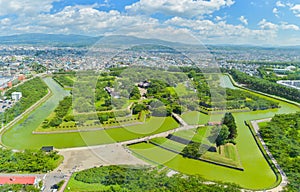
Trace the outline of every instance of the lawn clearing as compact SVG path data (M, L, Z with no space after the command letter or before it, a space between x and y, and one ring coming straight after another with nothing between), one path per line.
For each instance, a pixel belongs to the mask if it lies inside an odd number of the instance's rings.
M74 178L76 174L77 173L73 174L68 183L66 189L65 187L65 191L72 191L83 192L104 190L109 190L110 187L109 186L105 186L101 184L97 184L93 183L93 184L86 183L79 181L75 180Z

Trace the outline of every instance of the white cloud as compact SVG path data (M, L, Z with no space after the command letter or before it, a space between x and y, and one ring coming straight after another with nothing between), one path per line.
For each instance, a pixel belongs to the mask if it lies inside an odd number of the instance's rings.
M242 15L239 19L244 25L248 25L248 19L247 19L243 16Z
M30 33L35 32L40 33L44 33L98 35L116 34L127 35L132 35L145 38L157 38L170 41L175 41L195 43L195 39L188 37L190 33L206 43L246 43L269 42L276 39L278 30L289 30L300 31L299 26L283 22L278 24L271 23L264 19L260 21L258 29L251 29L247 28L248 20L243 15L239 19L242 23L238 25L227 24L226 17L215 16L217 17L204 20L205 16L201 17L204 14L210 13L223 7L232 5L234 1L219 0L203 1L181 0L183 1L171 0L150 0L147 2L152 2L153 11L149 11L150 4L148 5L146 1L141 0L140 2L133 4L131 8L127 8L128 12L124 13L115 10L107 11L101 11L97 9L98 4L81 6L68 6L57 12L52 14L48 13L51 9L53 0L40 1L39 3L46 6L38 6L35 1L20 0L14 5L6 4L7 12L1 5L5 0L0 0L0 15L2 19L0 19L0 34L4 35L20 33ZM182 17L178 16L172 18L164 22L142 14L129 14L133 9L135 4L141 4L141 2L149 6L138 7L148 13L161 12L168 13L169 15L181 13ZM154 9L153 7L164 1L164 6ZM9 13L18 15L17 17L5 16ZM182 6L181 2L188 2L186 6ZM26 14L36 6L34 12ZM178 6L173 2L178 2ZM28 2L25 6L24 2ZM16 0L10 1L15 2Z
M189 29L198 37L204 41L210 41L214 43L231 43L229 42L250 43L257 42L257 40L269 40L273 39L276 35L276 31L266 30L252 30L242 25L235 25L229 24L224 21L219 22L215 23L209 20L198 20L186 19L178 17L175 17L165 22L166 24L180 27L184 27Z
M19 24L13 27L16 31L24 32L40 32L69 33L78 34L95 35L99 35L116 30L125 26L143 25L144 23L151 24L155 24L159 22L155 19L151 18L146 18L142 16L129 16L121 14L119 11L113 10L107 12L98 10L93 8L93 6L67 6L61 11L54 14L41 14L27 21L19 22Z
M210 14L218 10L223 7L229 7L234 4L234 0L196 0L198 1L192 0L140 0L140 1L133 4L125 7L126 10L133 13L142 13L146 14L161 13L168 15L176 16L189 17L202 16L200 15Z
M285 22L282 22L280 26L281 29L286 30L292 30L299 31L300 29L300 27L294 24L289 24Z
M279 18L279 10L276 8L274 8L273 11L274 15L278 18Z
M290 9L292 10L295 15L295 16L300 17L300 4L296 4L298 5L293 5Z
M52 3L60 0L44 0L40 1L36 0L0 0L0 16L15 14L21 15L25 15L29 16L37 14L43 12L49 12L53 6L52 7Z
M215 21L219 21L223 20L223 18L219 16L216 16L215 19Z
M7 25L11 23L11 20L9 18L5 18L0 20L0 25Z
M285 7L286 5L281 2L282 1L277 1L276 4L277 7Z
M269 22L265 19L263 19L257 24L259 25L261 29L268 30L275 30L273 31L282 30L292 30L296 31L300 30L299 26L298 26L294 24L290 24L286 22L281 22L280 24L276 24Z
M276 30L278 29L278 25L275 24L267 21L266 19L262 19L258 24L259 25L261 29L268 30Z

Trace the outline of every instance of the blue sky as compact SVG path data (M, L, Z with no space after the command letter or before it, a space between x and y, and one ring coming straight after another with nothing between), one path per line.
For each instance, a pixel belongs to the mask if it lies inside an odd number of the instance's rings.
M132 35L145 38L157 38L165 40L185 42L189 41L194 44L196 38L200 43L221 44L243 44L266 45L300 45L300 0L264 0L186 0L0 0L0 35L7 35L28 33L80 34L93 36L119 34L126 35Z

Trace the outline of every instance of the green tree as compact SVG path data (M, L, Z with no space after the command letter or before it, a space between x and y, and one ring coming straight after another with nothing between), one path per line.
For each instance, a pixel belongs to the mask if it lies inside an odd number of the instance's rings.
M226 113L223 119L223 124L227 126L229 130L230 134L229 133L228 139L235 139L237 136L237 128L234 117L233 116L231 113Z
M130 94L130 99L135 100L139 100L141 97L140 92L137 86L134 86Z
M195 158L195 159L199 158L201 154L200 153L200 143L191 143L189 144L183 149L182 153L184 157Z
M147 109L147 106L144 104L136 104L135 106L134 104L133 111L132 109L133 114L137 114L141 112L142 111Z
M216 138L216 144L217 146L224 145L226 142L227 144L227 139L230 133L228 127L225 125L220 126L222 127L217 126L212 129L212 134L211 138Z

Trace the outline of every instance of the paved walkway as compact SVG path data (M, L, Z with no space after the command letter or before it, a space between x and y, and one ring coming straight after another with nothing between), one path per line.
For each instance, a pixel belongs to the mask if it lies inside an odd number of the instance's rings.
M266 119L256 120L251 121L251 123L261 143L264 148L264 149L279 172L282 178L281 184L276 187L272 189L266 191L278 192L283 191L284 187L288 184L288 179L286 175L282 169L279 165L276 160L271 153L268 148L261 136L259 132L259 128L258 123L264 122L268 122L271 121L271 118Z
M178 122L182 125L180 126L188 126L188 125L178 114L174 113L172 113L172 115L177 121Z

